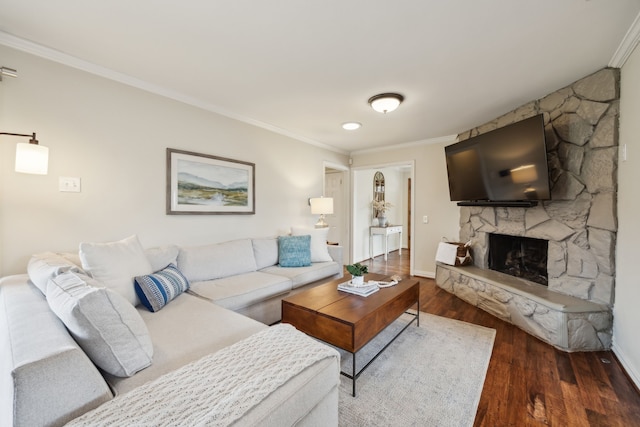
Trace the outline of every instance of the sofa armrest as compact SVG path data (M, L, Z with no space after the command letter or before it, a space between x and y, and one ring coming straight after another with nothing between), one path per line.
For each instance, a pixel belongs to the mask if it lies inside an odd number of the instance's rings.
M333 260L341 265L342 268L343 264L343 247L338 245L327 245L328 250L329 254Z
M0 425L60 425L111 399L112 395L103 377L87 356L68 333L64 325L50 309L46 300L40 291L28 281L27 275L8 276L0 280L0 349L0 385Z

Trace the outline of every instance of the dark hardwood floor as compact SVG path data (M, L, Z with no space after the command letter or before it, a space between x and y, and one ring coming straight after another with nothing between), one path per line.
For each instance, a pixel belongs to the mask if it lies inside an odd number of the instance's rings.
M467 303L438 287L433 279L419 278L421 283L420 295L421 311L496 329L496 339L474 425L485 426L640 426L640 394L628 377L611 351L568 353L562 352L515 327ZM397 251L390 253L386 262L381 255L363 263L368 265L370 272L389 274L409 274L409 251L404 250L400 257Z

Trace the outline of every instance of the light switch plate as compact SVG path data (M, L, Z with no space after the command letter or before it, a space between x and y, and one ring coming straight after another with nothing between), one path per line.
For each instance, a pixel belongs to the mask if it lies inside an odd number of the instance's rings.
M59 192L81 192L81 179L78 177L59 177Z

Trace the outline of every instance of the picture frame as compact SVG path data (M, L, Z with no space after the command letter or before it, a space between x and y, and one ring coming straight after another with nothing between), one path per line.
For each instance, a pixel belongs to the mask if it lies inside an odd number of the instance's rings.
M182 150L167 148L166 157L166 211L167 215L202 214L212 215L237 214L255 214L255 164L249 162Z

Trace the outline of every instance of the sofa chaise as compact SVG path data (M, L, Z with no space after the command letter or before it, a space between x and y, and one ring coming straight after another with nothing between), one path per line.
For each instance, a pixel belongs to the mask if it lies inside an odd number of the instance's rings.
M135 235L115 243L81 244L79 254L51 253L35 254L29 262L27 273L0 278L0 425L29 426L85 425L337 425L339 353L287 325L275 324L280 318L281 298L342 275L342 247L327 245L318 231L294 229L291 236L238 240L210 245L182 247L172 245L144 250Z

